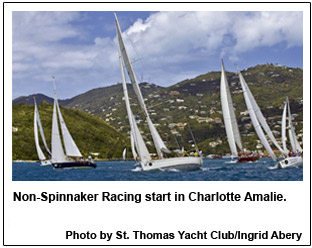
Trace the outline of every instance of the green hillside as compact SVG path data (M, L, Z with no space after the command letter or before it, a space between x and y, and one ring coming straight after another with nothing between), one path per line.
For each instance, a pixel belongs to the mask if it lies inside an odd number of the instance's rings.
M214 153L228 153L229 149L226 138L221 109L220 96L220 71L213 71L190 79L184 80L169 87L160 87L154 84L141 83L140 87L152 120L163 139L169 147L174 149L183 146L187 149L192 149L192 142L191 129L200 148L205 154ZM294 115L294 122L297 134L302 134L303 107L302 103L303 95L303 76L302 69L270 64L254 66L241 71L254 96L276 137L280 138L280 125L283 103L288 95L290 102L291 110ZM125 135L129 132L129 127L121 83L109 87L94 89L73 98L62 101L64 106L85 111L99 117ZM227 72L227 76L238 122L244 146L253 151L258 143L258 139L251 125L237 74L232 72ZM132 110L137 119L144 138L148 144L152 144L152 139L132 86L128 83L128 88ZM154 148L149 146L152 153Z
M86 113L80 110L75 110L61 107L63 117L72 136L83 155L87 156L91 153L99 153L98 158L101 159L106 159L121 158L122 150L128 145L127 140L122 134L99 118ZM33 125L34 107L23 104L13 104L13 160L34 160L38 159L35 148ZM47 142L49 145L51 142L51 131L53 106L42 101L38 107Z

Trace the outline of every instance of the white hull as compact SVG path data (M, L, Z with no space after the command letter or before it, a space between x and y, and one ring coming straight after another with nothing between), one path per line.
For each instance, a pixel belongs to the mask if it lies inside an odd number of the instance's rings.
M298 167L302 165L303 161L302 157L298 157L298 156L296 157L288 157L282 160L277 163L277 168L283 169L285 168L294 167Z
M43 160L39 162L41 163L40 166L45 166L52 165L52 164L51 160Z
M155 160L150 161L146 163L144 163L140 162L141 166L144 171L157 170L157 169L164 170L170 169L185 170L194 170L199 169L202 165L203 161L201 157L177 157L175 158L171 158Z

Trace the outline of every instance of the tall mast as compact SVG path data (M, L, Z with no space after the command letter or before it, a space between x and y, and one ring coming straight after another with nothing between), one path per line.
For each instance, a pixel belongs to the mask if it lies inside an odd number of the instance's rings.
M164 143L154 125L151 120L144 101L139 85L135 76L133 68L125 47L122 37L122 35L116 13L114 13L116 22L116 26L119 48L123 59L123 63L124 63L128 73L128 75L133 86L135 92L137 96L139 102L147 121L155 146L159 158L163 158L163 152L167 153L171 153Z
M127 88L124 71L123 66L122 58L121 54L120 47L118 47L120 67L121 68L122 84L124 95L127 113L129 121L130 126L130 130L131 144L133 156L134 156L136 160L136 153L134 148L134 144L139 154L139 159L144 163L151 160L151 158L148 150L140 133L134 118L130 105Z

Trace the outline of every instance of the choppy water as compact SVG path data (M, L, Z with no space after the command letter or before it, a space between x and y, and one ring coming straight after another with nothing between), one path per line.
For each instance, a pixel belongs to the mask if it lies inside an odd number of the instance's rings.
M97 162L97 169L54 169L50 166L39 166L39 163L13 162L13 181L298 181L303 180L303 167L294 168L271 170L267 167L274 166L274 162L270 159L261 159L257 162L251 163L230 163L230 161L225 159L220 159L216 160L205 160L201 169L196 171L180 171L176 170L168 171L152 171L146 172L141 170L140 167L136 167L134 161L115 161Z

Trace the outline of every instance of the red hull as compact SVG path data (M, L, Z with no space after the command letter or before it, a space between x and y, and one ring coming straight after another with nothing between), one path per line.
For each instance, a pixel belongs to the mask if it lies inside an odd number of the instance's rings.
M245 156L239 157L237 162L254 162L258 160L259 160L259 156L256 156L252 155L250 156Z

